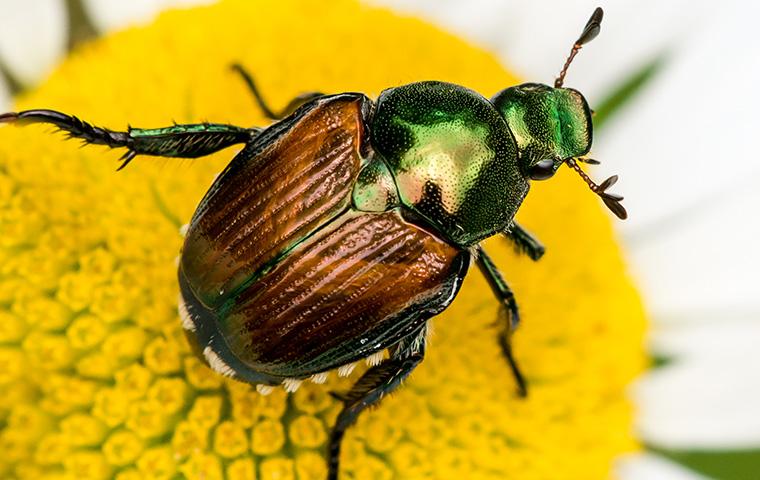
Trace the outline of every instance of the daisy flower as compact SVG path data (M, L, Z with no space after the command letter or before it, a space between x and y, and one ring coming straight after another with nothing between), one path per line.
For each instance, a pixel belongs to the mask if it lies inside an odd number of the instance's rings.
M115 176L105 151L76 150L35 129L0 131L0 161L4 268L0 277L6 336L0 343L8 367L1 381L9 393L0 404L0 443L9 454L0 469L12 478L73 475L79 478L323 478L325 433L337 411L326 391L349 386L336 378L326 387L308 387L291 396L260 397L248 386L220 379L191 355L172 307L176 288L171 261L182 242L175 228L186 220L215 172L231 159L232 151L181 166L144 158ZM496 240L488 242L518 292L526 322L515 338L517 353L535 387L527 401L516 399L492 337L495 306L482 280L472 273L455 304L440 319L429 357L399 394L360 421L350 433L343 457L347 478L504 478L606 478L616 457L639 448L631 434L632 412L624 390L645 364L642 352L643 315L601 207L572 176L561 175L545 186L537 184L519 215L553 249L539 265L516 257ZM304 90L362 90L375 97L383 88L425 78L455 81L488 95L522 79L550 82L592 7L570 1L558 10L541 3L521 5L496 2L382 2L400 12L413 12L483 47L477 49L425 23L345 1L318 7L308 2L227 2L204 9L172 12L151 23L154 14L171 2L120 2L82 1L91 23L101 31L137 23L143 25L92 43L75 52L43 85L19 99L18 107L53 106L112 127L210 119L246 125L265 122L226 65L239 60L257 73L273 104ZM681 288L699 286L699 276L674 277L679 263L694 261L666 250L688 230L706 220L698 216L663 240L661 225L691 206L703 155L677 170L662 162L674 147L650 130L666 128L635 109L662 108L663 99L650 93L666 87L679 62L670 59L626 113L612 118L595 140L595 155L605 163L593 174L621 173L629 210L643 213L619 231L655 322L652 343L655 352L678 360L650 374L635 390L640 438L664 449L692 448L695 408L673 411L669 397L685 396L707 345L713 324L700 320L701 333L678 306L695 307ZM624 28L646 8L607 6L603 37L581 54L569 75L568 85L582 89L594 106L618 83L667 50L674 59L696 26L673 18L682 10L660 8L637 29ZM17 83L32 85L58 62L66 42L21 29L0 39L0 58ZM694 478L663 460L641 455L617 468L620 478ZM24 43L48 56L24 70L16 45ZM725 436L717 435L696 447L724 446ZM29 7L53 12L61 2L40 2ZM694 25L699 25L700 10L684 8ZM41 15L13 22L28 27ZM498 54L507 72L483 48ZM748 286L735 298L750 299Z

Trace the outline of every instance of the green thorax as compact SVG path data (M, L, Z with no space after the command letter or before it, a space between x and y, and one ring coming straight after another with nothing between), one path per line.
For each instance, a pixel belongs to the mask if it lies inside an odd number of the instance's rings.
M528 185L519 171L516 143L503 118L487 99L475 92L460 86L443 82L427 81L386 90L381 94L371 126L372 145L383 160L395 182L401 203L431 223L442 237L460 246L468 246L507 228L528 190Z
M592 136L591 112L585 99L577 90L565 88L552 88L546 85L533 83L527 83L506 89L494 96L491 100L496 109L503 115L518 144L523 171L526 175L530 167L545 159L555 160L555 170L567 158L585 155L591 148Z

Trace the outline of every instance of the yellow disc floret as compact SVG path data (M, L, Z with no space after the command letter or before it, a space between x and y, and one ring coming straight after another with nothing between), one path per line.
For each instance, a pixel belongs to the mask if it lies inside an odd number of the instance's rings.
M67 479L322 479L326 473L325 442L340 405L327 392L346 389L360 376L363 366L346 379L333 375L324 386L306 382L295 395L278 389L263 397L253 387L216 375L197 359L183 334L177 311L176 257L183 241L178 228L187 221L214 177L236 153L231 148L209 158L187 161L140 157L116 174L118 153L97 147L81 148L39 128L0 128L0 478ZM606 479L616 455L638 448L630 432L632 411L624 389L646 363L642 348L644 318L638 297L629 280L608 219L602 208L569 171L551 182L535 185L517 217L547 245L547 254L538 264L515 254L503 239L490 239L484 244L511 284L522 309L523 324L514 337L514 350L531 386L529 398L520 399L496 340L497 304L484 279L473 269L455 303L438 319L426 359L397 393L363 416L348 433L343 448L342 479ZM302 91L362 91L375 98L382 89L426 78L454 82L489 95L517 82L491 55L423 22L345 0L322 2L286 0L229 1L206 7L166 13L150 26L131 29L93 42L72 54L41 87L18 100L18 108L55 108L117 130L131 125L150 127L207 120L249 126L267 124L244 85L228 66L237 61L253 72L269 102L277 108Z

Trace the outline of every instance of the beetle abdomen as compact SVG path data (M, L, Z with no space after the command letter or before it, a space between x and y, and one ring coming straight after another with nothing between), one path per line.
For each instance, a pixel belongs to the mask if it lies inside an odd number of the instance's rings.
M251 371L279 378L308 376L363 358L392 345L421 326L424 321L447 306L457 291L469 263L469 253L447 244L429 233L403 220L397 210L381 213L361 213L352 211L343 215L299 245L269 273L243 291L224 312L218 312L214 320L217 333L215 351L224 360L231 357Z
M263 133L259 139L245 147L214 183L199 207L189 228L182 256L182 266L191 289L205 306L214 309L269 269L292 247L349 206L351 190L360 170L364 124L363 119L366 97L355 95L340 95L319 100Z

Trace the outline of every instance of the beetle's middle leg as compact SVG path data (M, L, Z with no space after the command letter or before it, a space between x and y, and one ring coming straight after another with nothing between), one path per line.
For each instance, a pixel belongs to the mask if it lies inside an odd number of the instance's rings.
M274 120L279 120L291 114L300 106L309 101L324 95L323 93L314 91L301 94L292 99L279 113L275 113L269 106L259 91L251 74L240 64L234 64L230 67L240 74L253 95L257 104L267 118Z
M423 359L424 355L427 327L423 327L418 333L410 335L396 346L389 359L367 370L355 384L350 391L344 394L332 393L336 398L343 401L344 405L336 420L330 436L328 450L328 463L329 467L328 480L338 480L340 448L346 429L354 423L360 413L366 408L377 403L387 394L395 390Z
M512 351L511 338L512 333L519 323L519 312L513 292L491 259L481 246L477 246L477 261L478 266L488 282L492 290L501 303L500 318L504 317L499 334L500 346L514 376L518 389L518 394L523 397L527 395L527 387L526 382L517 364Z
M257 128L250 129L229 125L211 123L175 125L169 127L153 129L141 129L129 127L126 131L116 131L94 126L73 116L52 110L28 110L15 113L0 114L0 122L24 124L37 123L45 123L54 125L68 134L69 138L80 138L87 144L105 145L112 148L127 147L127 151L121 158L123 162L119 169L123 168L138 154L169 157L194 158L205 156L235 144L247 143L262 130Z

